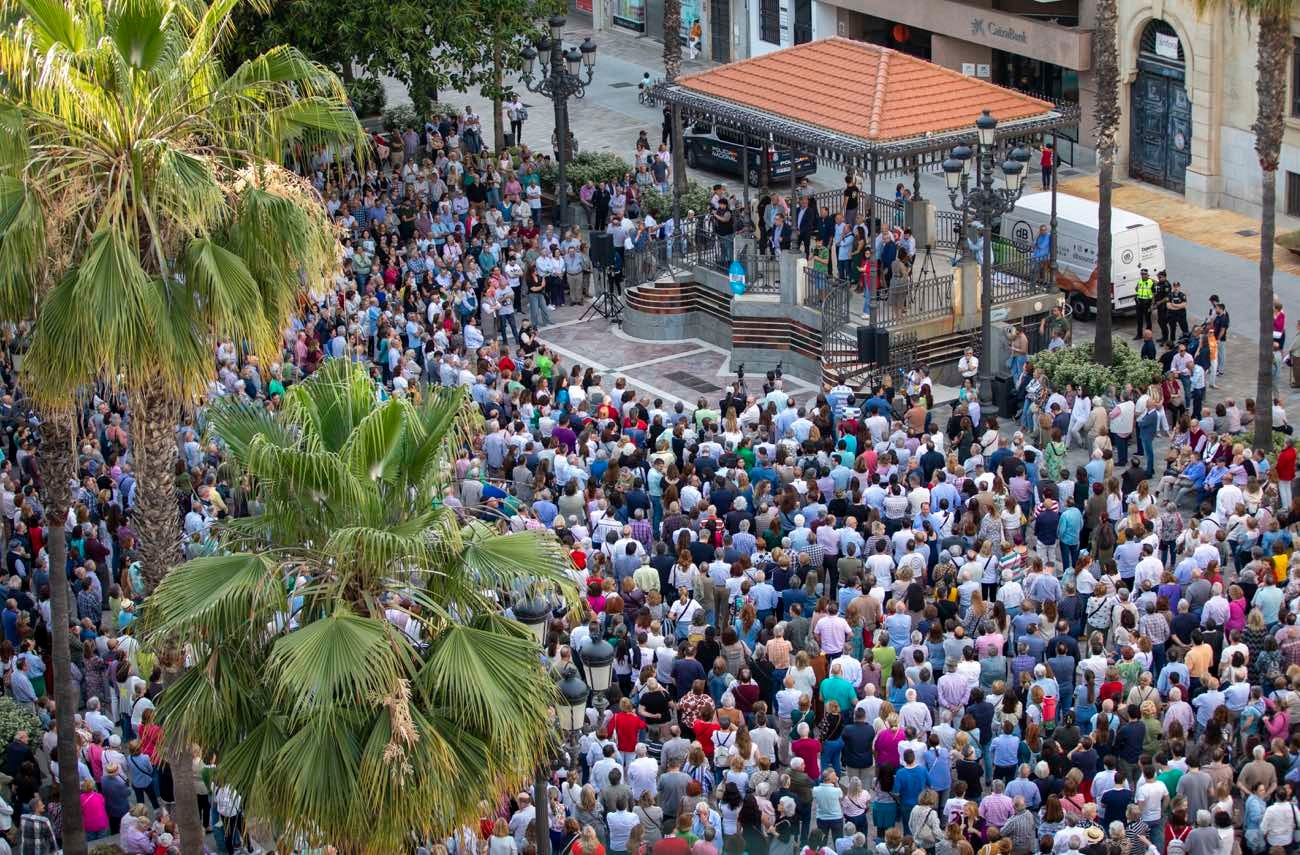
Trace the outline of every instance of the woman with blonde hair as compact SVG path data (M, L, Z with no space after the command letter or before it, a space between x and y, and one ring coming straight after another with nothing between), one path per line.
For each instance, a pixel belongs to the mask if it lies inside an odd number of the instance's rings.
M596 828L592 825L585 825L582 830L581 837L576 848L580 850L583 855L605 855L606 850L600 839Z
M488 842L488 855L518 855L518 849L515 839L510 833L505 819L498 817L494 823L492 835Z

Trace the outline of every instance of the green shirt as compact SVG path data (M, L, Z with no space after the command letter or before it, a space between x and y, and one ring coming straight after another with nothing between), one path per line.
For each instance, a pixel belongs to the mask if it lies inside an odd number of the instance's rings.
M854 707L857 699L855 689L845 678L837 676L830 676L821 682L820 693L823 702L836 701L840 707L841 713L847 716Z
M886 645L886 646L872 649L872 658L880 667L882 673L888 673L892 668L892 666L897 657L897 653L892 646Z

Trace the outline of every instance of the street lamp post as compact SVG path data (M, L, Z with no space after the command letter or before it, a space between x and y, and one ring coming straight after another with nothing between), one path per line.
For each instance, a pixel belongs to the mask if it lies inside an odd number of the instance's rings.
M612 664L615 657L615 650L609 642L599 639L587 645L581 652L580 656L586 671L589 684L594 696L594 704L597 714L597 726L603 723L603 715L608 706L607 692L610 687L612 675Z
M991 398L992 364L992 272L993 262L991 228L993 219L1012 210L1021 194L1023 173L1030 156L1028 150L1018 145L1003 153L1005 157L999 167L1002 173L1002 185L995 188L995 161L998 157L996 136L997 120L985 109L976 121L977 145L975 151L966 145L958 145L942 165L952 207L963 215L963 220L977 218L982 226L981 334L984 344L978 375L980 400L987 401ZM971 160L975 163L974 186L971 186Z
M557 687L564 704L558 709L558 721L560 729L564 735L570 765L576 766L577 760L578 738L586 724L586 713L588 708L589 688L580 678L575 667L569 665Z
M558 172L556 185L558 224L562 230L568 226L568 208L566 168L570 154L567 102L570 97L581 99L585 94L585 86L591 83L594 73L596 46L589 36L579 47L565 49L562 36L566 21L564 16L556 15L549 18L549 35L541 37L536 46L526 46L521 53L526 65L521 80L528 91L542 95L553 102L555 114L555 130ZM541 76L534 77L535 62L541 58Z

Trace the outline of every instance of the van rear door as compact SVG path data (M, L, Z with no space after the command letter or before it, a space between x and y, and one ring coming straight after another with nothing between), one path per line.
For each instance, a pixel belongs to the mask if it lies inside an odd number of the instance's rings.
M1140 225L1134 225L1128 228L1115 232L1113 236L1112 274L1113 288L1113 305L1117 308L1131 308L1135 306L1136 284L1140 276L1140 270L1145 266L1153 278L1156 271L1144 262L1142 255L1142 234L1144 227Z

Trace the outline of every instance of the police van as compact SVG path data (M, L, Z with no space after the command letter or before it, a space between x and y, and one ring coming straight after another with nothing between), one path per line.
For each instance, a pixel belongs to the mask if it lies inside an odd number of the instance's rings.
M1057 193L1057 284L1064 291L1073 315L1080 319L1087 319L1096 307L1098 216L1098 202ZM1116 311L1135 310L1136 285L1142 269L1148 269L1152 278L1166 265L1162 233L1159 224L1149 218L1112 206L1111 232L1112 236L1111 274L1113 283L1112 309ZM1050 191L1023 195L1012 211L1002 217L1001 235L1012 238L1018 245L1033 245L1041 226L1051 224L1051 196Z
M748 156L749 182L754 187L760 186L764 148L751 144L746 146L740 134L728 128L716 127L707 123L696 123L682 135L687 166L742 177L741 152ZM791 165L791 150L769 146L766 150L769 181L774 183L782 179L789 181ZM816 173L816 159L812 155L800 154L796 163L796 178Z

